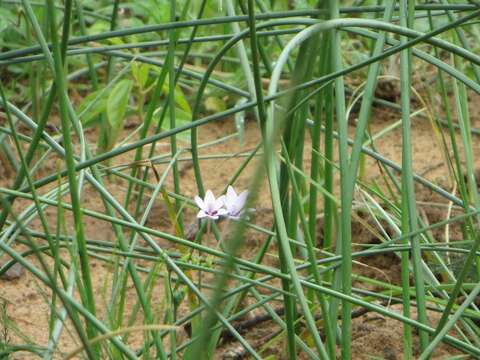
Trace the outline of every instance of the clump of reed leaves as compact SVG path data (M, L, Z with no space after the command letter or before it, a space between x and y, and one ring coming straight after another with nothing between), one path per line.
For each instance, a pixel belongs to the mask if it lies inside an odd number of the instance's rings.
M9 340L0 347L1 357L21 351L37 357L129 358L214 358L222 333L228 332L250 358L263 358L263 350L234 328L235 320L260 308L281 330L274 339L290 358L351 359L352 311L362 308L396 320L403 329L403 357L428 359L442 341L471 357L480 357L480 313L474 301L480 291L478 254L480 209L474 166L475 135L472 128L470 99L480 93L478 44L480 8L476 2L352 1L306 1L297 7L286 1L222 0L113 2L1 0L2 25L0 63L1 127L0 142L2 166L10 168L12 181L0 188L0 274L18 261L37 282L48 309L47 342L41 343L22 335L22 325L2 315ZM203 173L199 129L212 122L234 121L242 139L247 115L256 125L260 139L225 185L233 184L253 159L259 160L250 187L248 206L254 208L259 192L268 192L275 223L268 230L246 219L230 223L227 242L216 224L201 223L193 236L188 236L186 213L195 207L191 194L186 195L179 171L180 159L191 159L198 195L205 196L204 177L216 175ZM438 137L451 187L442 187L413 172L411 120L424 116ZM375 281L384 290L371 292L353 286L352 263L372 256L391 253L401 261L401 285ZM398 112L402 146L402 164L394 163L375 149L375 136L369 130L374 105ZM416 190L427 187L459 211L440 222L427 224L417 209ZM352 217L360 208L375 221L381 241L358 251L352 247ZM391 60L398 63L399 103L376 98L377 83ZM172 232L149 228L146 221L156 200L166 205ZM92 283L92 260L108 264L112 280L100 299ZM428 67L432 73L421 111L414 107L415 73ZM113 241L87 237L85 218L101 219L115 234ZM267 235L253 258L241 256L247 229ZM432 229L459 226L464 237L460 243L433 237ZM103 213L87 208L84 199L86 186L94 190L104 205ZM367 165L372 158L382 170L382 184L369 182ZM277 251L278 268L264 263L266 252ZM123 130L127 116L135 116L139 121L126 136ZM79 345L65 353L58 345L62 337ZM114 165L118 156L132 154L132 162L123 167ZM123 196L109 192L111 182L124 183ZM85 128L97 128L97 143L88 141ZM386 299L402 304L402 314L388 308ZM216 238L219 246L208 246L200 240L207 235ZM134 307L127 308L127 291L134 288ZM133 333L144 333L140 344L128 342ZM159 141L169 141L169 151L154 149ZM461 257L460 266L453 272L449 259ZM188 325L191 336L180 339L178 332ZM439 321L430 323L429 311L441 313ZM413 354L413 341L419 336L420 354ZM318 241L319 216L323 217L322 241ZM174 250L159 246L158 238L171 243ZM232 76L219 78L215 71L220 68ZM161 299L156 298L154 288L164 288ZM60 121L53 131L49 125L53 117ZM65 225L67 216L73 220L72 232ZM74 102L74 89L85 95ZM280 316L274 309L279 303L284 308ZM55 209L55 217L47 217L48 209ZM39 171L49 162L56 166ZM229 141L231 133L216 142ZM204 112L208 96L210 113ZM354 78L363 82L357 89Z

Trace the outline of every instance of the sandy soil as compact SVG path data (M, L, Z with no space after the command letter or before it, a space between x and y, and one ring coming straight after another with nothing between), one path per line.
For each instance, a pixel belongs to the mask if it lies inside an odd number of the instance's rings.
M47 344L48 309L44 297L51 295L31 274L27 273L20 278L12 281L0 280L0 300L5 301L8 317L18 325L22 333L38 344ZM353 359L402 359L402 324L370 312L354 319L353 328ZM448 187L447 172L430 123L426 119L414 118L412 127L415 172L438 184ZM400 267L398 258L393 255L380 255L361 260L355 264L355 273L395 284L400 284L399 271ZM206 188L219 193L243 160L238 158L203 160L201 164ZM256 125L251 122L247 125L243 147L236 138L203 150L201 154L233 154L253 149L259 140ZM445 200L418 186L419 208L431 223L446 218ZM104 262L95 259L92 263L93 283L98 304L107 303L102 294L109 294L110 266ZM379 152L397 164L401 163L401 132L398 128L375 142ZM111 228L100 220L84 217L87 238L113 242L114 234ZM201 143L210 141L235 131L233 121L227 120L202 127L200 131ZM166 209L159 199L148 220L148 227L171 232L171 227L166 217ZM272 221L268 192L261 191L254 222L267 228ZM399 120L399 114L378 109L374 113L370 129L373 134ZM197 191L190 162L181 162L181 184L183 195L193 197ZM248 331L245 335L248 340L263 344L270 334L279 330L272 322L265 322ZM375 243L379 241L361 222L353 221L354 243L361 244ZM265 237L257 232L249 232L241 256L252 259ZM103 212L104 208L94 189L87 185L82 193L82 207ZM59 348L64 354L79 346L70 323L61 337ZM115 179L107 184L107 188L119 201L123 201L126 185L121 181ZM246 188L257 167L251 163L236 182L237 189ZM262 355L270 354L279 359L283 358L282 344L273 341ZM238 344L234 342L225 342L217 358L225 358L235 352ZM442 359L458 353L447 345L440 345L433 358ZM367 160L367 176L369 180L379 179L379 168L373 160ZM136 300L135 290L131 284L126 306L131 310ZM161 280L154 290L154 297L160 305L163 289ZM46 213L51 226L55 228L56 212L50 207ZM276 264L275 249L271 248L265 260L267 264ZM55 162L51 161L37 176L43 176L55 169ZM133 346L142 342L142 334L135 334L128 342ZM169 151L168 144L162 143L157 147L156 154L164 154ZM114 161L128 164L133 154L125 154ZM163 248L173 248L175 244L159 239L155 239ZM374 290L372 286L357 279L354 286ZM14 204L17 211L23 210L28 202L19 200ZM195 215L195 209L186 209L186 221L191 221ZM0 185L4 186L12 180L4 173L0 178ZM88 139L93 143L97 133L88 131ZM35 229L42 229L36 219L30 226ZM453 228L452 239L458 239L461 235ZM438 314L433 312L429 314L433 323L438 318ZM72 221L67 214L68 230L72 231ZM101 304L98 309L99 317L106 313ZM12 342L19 341L18 336L11 334ZM480 149L480 142L476 141L476 155ZM28 356L19 354L16 359L27 359ZM157 170L160 174L166 166L158 166ZM443 236L442 228L434 235ZM401 311L400 305L392 305L396 310ZM359 214L368 223L368 216ZM307 155L306 170L310 167ZM169 177L167 182L170 187L172 182ZM322 240L320 230L318 242ZM182 331L180 339L186 336ZM8 260L4 256L0 261ZM352 135L355 128L351 127ZM416 346L414 352L418 354ZM33 263L38 264L33 258Z

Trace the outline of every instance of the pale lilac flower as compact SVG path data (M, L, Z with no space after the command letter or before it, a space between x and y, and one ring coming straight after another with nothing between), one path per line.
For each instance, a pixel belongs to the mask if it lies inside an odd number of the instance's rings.
M207 190L207 191L203 200L198 196L195 197L195 201L200 210L197 215L197 218L207 218L217 220L219 217L227 214L227 210L223 209L225 196L223 195L216 199L211 190Z
M239 219L242 215L244 213L244 209L248 193L247 189L238 195L231 185L227 190L227 194L226 194L224 203L228 216L233 219Z

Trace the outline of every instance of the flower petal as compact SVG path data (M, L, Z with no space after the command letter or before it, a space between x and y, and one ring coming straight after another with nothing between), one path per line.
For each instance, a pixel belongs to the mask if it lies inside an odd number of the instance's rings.
M221 196L215 200L215 203L214 210L217 211L223 207L225 203L225 196L223 195Z
M236 192L232 186L228 186L226 196L229 201L234 201L237 197L238 196Z
M208 189L205 194L205 198L204 198L206 203L211 202L213 202L215 199L215 197L213 193L210 189Z
M195 196L194 200L197 205L200 209L204 209L205 205L203 200L198 196Z
M217 212L218 215L220 216L224 216L229 214L228 210L223 208L220 208Z
M214 210L215 201L215 197L212 192L211 190L207 190L204 200L205 208L207 212L210 212Z
M196 217L201 219L202 218L208 217L210 216L206 213L205 212L204 210L200 210L197 215L198 216Z
M227 193L225 197L225 206L227 210L232 211L235 205L235 202L237 198L237 195L235 191L232 186L229 186L227 190Z
M239 195L236 201L236 204L239 209L242 209L245 205L248 195L248 191L246 190Z

